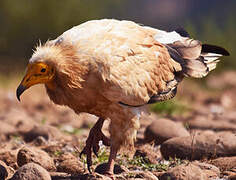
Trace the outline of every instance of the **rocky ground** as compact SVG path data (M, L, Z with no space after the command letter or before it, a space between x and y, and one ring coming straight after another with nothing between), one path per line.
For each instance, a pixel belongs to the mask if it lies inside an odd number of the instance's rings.
M115 179L154 179L167 180L172 179L191 180L211 180L236 179L236 72L226 72L216 76L212 75L202 83L187 81L181 84L177 97L172 101L150 107L154 112L141 118L141 124L136 143L135 152L123 153L119 154L115 171ZM93 174L88 174L85 158L80 159L78 156L84 145L90 129L96 121L97 117L86 114L77 115L68 108L56 106L50 102L42 86L33 87L22 96L22 103L16 102L15 91L18 82L13 80L11 83L1 82L0 93L0 179L22 180L31 179L37 180L106 179L106 177L98 173L103 167L103 163L107 161L109 149L102 145L98 157L93 156ZM108 121L103 128L105 134L109 135L107 130Z

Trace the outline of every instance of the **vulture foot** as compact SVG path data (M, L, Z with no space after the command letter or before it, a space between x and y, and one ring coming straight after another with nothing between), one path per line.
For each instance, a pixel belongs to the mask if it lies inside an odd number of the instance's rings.
M99 143L99 141L103 141L101 142L106 146L110 146L110 142L109 138L108 138L102 133L102 129L101 131L104 121L104 119L100 118L99 118L95 125L92 128L89 133L89 135L86 141L86 146L85 146L80 154L80 159L83 154L86 155L87 165L89 171L91 174L91 170L90 167L92 164L92 149L94 153L98 158L98 152L100 148Z

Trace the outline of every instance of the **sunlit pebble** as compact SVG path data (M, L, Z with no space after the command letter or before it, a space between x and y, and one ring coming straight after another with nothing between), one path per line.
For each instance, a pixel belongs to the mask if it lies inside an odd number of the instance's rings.
M74 132L74 128L70 125L63 125L60 129L63 131L70 133L73 133Z
M37 145L38 146L47 144L47 140L42 136L38 136L34 141L35 145Z
M19 147L19 145L24 145L25 143L23 140L19 139L13 139L13 143Z
M214 114L222 114L224 112L224 108L222 106L216 105L211 105L210 108L210 112Z
M221 98L221 103L224 107L228 107L228 108L232 106L233 104L232 96L231 98L228 94L224 94Z
M169 165L170 163L170 161L164 160L160 160L159 163L165 165Z
M74 147L68 145L62 148L63 153L64 152L68 152L72 153L76 151L75 150Z

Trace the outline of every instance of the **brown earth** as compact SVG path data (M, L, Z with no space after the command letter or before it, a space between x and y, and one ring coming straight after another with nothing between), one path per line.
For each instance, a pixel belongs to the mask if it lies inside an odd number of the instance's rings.
M138 132L136 146L136 151L128 154L120 152L117 159L116 174L116 179L165 179L169 177L177 179L224 179L236 176L235 153L236 113L236 85L232 79L236 80L236 73L232 72L226 73L216 76L211 75L208 79L202 80L207 84L203 86L199 83L188 80L181 84L176 99L187 107L187 113L167 114L153 114L142 117L141 122L141 127ZM27 178L25 172L33 177L46 175L40 179L63 179L104 179L105 177L94 171L99 164L101 165L107 161L109 149L102 145L99 153L99 157L93 156L92 174L89 174L86 168L85 158L80 159L78 156L84 145L90 129L97 119L97 117L85 113L78 115L68 108L54 105L48 98L43 87L39 86L33 87L22 95L22 101L18 102L15 96L15 90L19 81L17 80L12 80L9 82L0 82L0 175L1 179L7 179L21 177ZM200 151L195 159L193 153L197 151L201 147L210 152L210 157ZM104 133L108 135L108 122L106 122L103 129ZM189 151L185 148L181 148L187 138ZM168 150L166 145L170 140L172 151ZM180 140L175 142L175 138L184 139L182 145ZM200 134L205 134L204 138L197 138ZM165 148L165 153L161 155L161 149ZM176 151L172 152L174 146L178 146ZM232 153L218 153L223 151ZM157 122L161 122L159 128ZM178 156L175 154L178 150Z

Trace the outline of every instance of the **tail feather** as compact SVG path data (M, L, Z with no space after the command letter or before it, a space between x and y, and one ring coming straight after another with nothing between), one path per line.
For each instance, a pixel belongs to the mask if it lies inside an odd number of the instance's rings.
M221 47L214 45L207 44L203 44L202 47L202 53L214 53L219 55L228 56L231 54L225 49Z
M216 68L217 63L221 60L218 59L222 56L228 56L230 55L228 51L221 47L213 45L205 44L203 44L202 47L201 55L204 59L204 63L205 63L209 70L210 71L211 71Z
M209 71L209 69L206 65L206 64L202 62L203 61L199 59L195 59L193 60L186 60L186 63L183 69L183 72L185 76L188 76L197 78L201 78L207 75Z
M179 38L179 40L169 44L165 44L171 57L174 60L181 64L184 76L199 78L206 76L209 72L216 68L217 63L219 62L219 58L222 56L228 56L230 55L228 51L221 47L213 45L205 44L201 44L201 42L200 41L191 39L186 31L181 29L182 30L176 30L176 32L183 38Z

